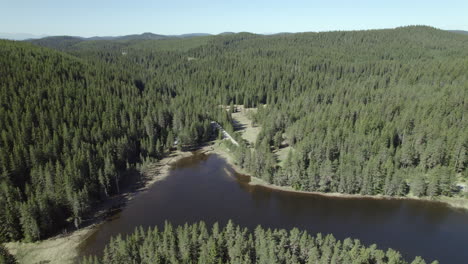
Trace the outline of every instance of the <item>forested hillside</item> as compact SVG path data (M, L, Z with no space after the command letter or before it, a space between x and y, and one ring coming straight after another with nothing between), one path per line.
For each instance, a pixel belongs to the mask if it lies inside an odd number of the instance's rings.
M185 145L197 144L209 139L211 132L210 121L213 113L224 114L208 102L204 105L192 105L190 96L175 96L175 90L155 84L149 89L138 79L119 65L113 67L95 62L91 63L68 55L22 43L2 41L0 45L0 76L1 88L0 117L1 129L0 152L1 197L0 202L0 242L20 239L33 240L42 239L60 230L70 221L79 226L83 216L93 203L119 191L119 184L124 171L147 158L160 158L166 150L172 147L176 134Z
M467 105L468 81L468 37L427 27L407 27L391 30L291 34L268 36L245 33L184 39L112 41L105 40L53 43L61 52L24 43L0 41L0 174L1 190L0 241L42 239L61 230L70 221L78 227L84 213L98 201L118 191L125 171L146 159L161 158L177 138L182 146L196 145L209 139L211 135L210 120L217 120L229 131L233 130L228 114L221 106L238 104L259 109L255 118L262 129L253 151L243 142L237 152L237 162L253 175L279 185L290 185L300 190L367 194L451 196L456 193L455 180L467 179L468 151ZM282 166L278 166L274 151L287 145L291 147L290 155Z
M467 56L468 38L456 36L429 28L403 28L391 31L359 32L340 32L311 36L310 44L319 46L310 49L311 54L307 54L307 48L293 50L303 56L286 56L290 62L276 64L281 69L269 79L263 101L268 107L259 109L257 119L263 130L257 140L256 151L244 150L237 159L247 170L271 183L279 185L290 185L300 190L366 194L405 195L409 192L417 196L452 195L458 191L455 185L457 176L468 178L467 168L468 162L468 61ZM271 157L271 150L280 147L284 139L292 148L282 168L276 167Z
M259 226L252 232L235 225L230 221L224 228L215 223L212 228L207 227L203 221L197 224L174 227L168 223L160 230L156 228L145 231L141 228L136 229L134 233L124 238L117 236L106 247L102 258L90 257L84 259L83 264L107 263L112 264L123 263L202 263L206 264L227 263L263 263L267 264L282 263L305 263L309 264L316 263L326 264L333 263L382 263L402 264L407 263L402 257L400 253L391 249L384 251L377 249L377 245L366 246L361 244L359 240L348 238L342 241L336 239L331 235L325 235L319 234L312 236L303 231L293 229L289 231L282 229L265 229ZM418 256L411 264L420 264L427 263Z

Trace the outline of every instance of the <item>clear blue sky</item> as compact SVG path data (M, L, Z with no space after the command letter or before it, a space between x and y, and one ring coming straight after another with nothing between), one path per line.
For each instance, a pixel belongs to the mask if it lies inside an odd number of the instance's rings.
M246 31L260 33L318 31L390 28L406 25L428 25L444 29L455 29L468 30L468 0L399 0L383 1L355 0L345 1L323 0L286 0L282 1L230 0L199 0L195 1L179 0L72 0L0 0L0 32L57 35L74 35L87 36L122 35L135 33L150 32L163 34L200 33L218 33L228 31Z

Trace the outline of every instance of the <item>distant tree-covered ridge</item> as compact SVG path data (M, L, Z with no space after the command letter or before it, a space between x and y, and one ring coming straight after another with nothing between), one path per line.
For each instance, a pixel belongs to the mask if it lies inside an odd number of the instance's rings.
M247 263L256 263L273 264L277 263L290 264L335 264L339 263L380 264L402 264L407 263L397 251L390 249L385 251L378 249L376 245L366 246L356 239L338 240L331 235L318 234L314 236L295 228L289 231L282 229L265 229L259 226L253 232L235 225L230 220L225 227L221 227L216 223L210 228L203 222L195 224L174 227L167 222L161 231L156 227L144 231L141 227L136 229L134 233L122 239L120 235L112 239L105 249L102 257L89 256L83 259L82 264L96 264L100 263L113 264L140 263L201 263L205 264L232 263L240 264ZM416 264L427 263L417 256L411 263Z
M229 114L220 107L233 104L255 107L260 105L256 120L262 128L256 144L248 147L244 142L236 152L237 162L251 174L278 185L289 185L299 190L368 194L435 196L457 194L455 182L468 179L468 102L468 37L428 27L406 27L389 30L288 34L269 36L246 33L178 39L146 40L141 39L76 41L68 38L49 39L59 51L20 42L0 41L0 212L0 241L43 239L58 232L71 223L79 227L87 211L108 196L118 193L126 171L132 169L145 160L161 158L178 141L180 147L196 145L211 138L210 120L218 121L228 132L233 130ZM279 167L274 152L286 145L291 147L290 155Z

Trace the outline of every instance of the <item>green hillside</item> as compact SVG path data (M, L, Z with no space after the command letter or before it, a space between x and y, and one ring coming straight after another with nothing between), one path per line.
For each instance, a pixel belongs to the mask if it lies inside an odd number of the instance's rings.
M0 241L44 239L72 225L79 227L85 214L108 196L118 192L127 172L133 170L144 161L158 159L167 153L177 138L183 148L197 145L211 138L210 120L217 120L229 131L233 130L229 114L220 107L235 104L260 108L255 118L262 129L253 150L244 141L236 151L237 163L251 174L273 184L291 186L299 190L377 195L462 196L455 184L468 179L468 103L468 37L428 27L405 27L388 30L287 34L267 36L245 33L177 39L145 40L104 40L80 41L68 39L50 44L36 43L62 50L57 51L20 42L0 41L0 211ZM274 152L287 146L293 149L280 167Z
M0 90L1 94L0 109L1 136L0 145L0 209L3 213L0 217L0 242L21 239L32 241L45 238L60 231L73 223L76 227L80 226L83 217L97 202L118 191L127 171L134 170L135 165L149 158L158 159L171 147L176 135L187 145L194 144L207 140L211 132L209 121L214 112L193 108L193 112L180 106L190 105L191 98L183 96L174 97L175 90L163 86L147 88L144 82L119 65L110 67L96 61L90 62L65 54L24 43L0 41Z

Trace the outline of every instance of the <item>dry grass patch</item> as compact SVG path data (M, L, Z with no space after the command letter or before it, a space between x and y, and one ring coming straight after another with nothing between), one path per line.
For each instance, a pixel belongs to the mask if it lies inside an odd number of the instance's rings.
M235 123L234 126L239 129L238 131L242 134L242 138L248 141L251 145L255 144L257 137L261 130L261 126L253 126L250 118L250 114L256 113L257 109L255 108L245 108L238 106L239 111L235 113L232 114L232 118L233 118Z
M257 113L257 108L245 108L241 105L235 105L235 108L239 111L231 114L234 122L234 126L237 130L236 134L237 133L241 133L242 138L249 142L252 147L254 145L261 130L261 126L252 126L251 115ZM275 152L280 166L282 166L289 152L292 148L289 146L282 148Z
M14 242L6 243L5 245L11 254L13 254L19 263L32 264L46 263L51 264L60 264L75 263L76 259L79 255L79 245L89 236L93 233L93 227L89 227L74 232L70 235L63 236L59 236L45 240L33 243Z

